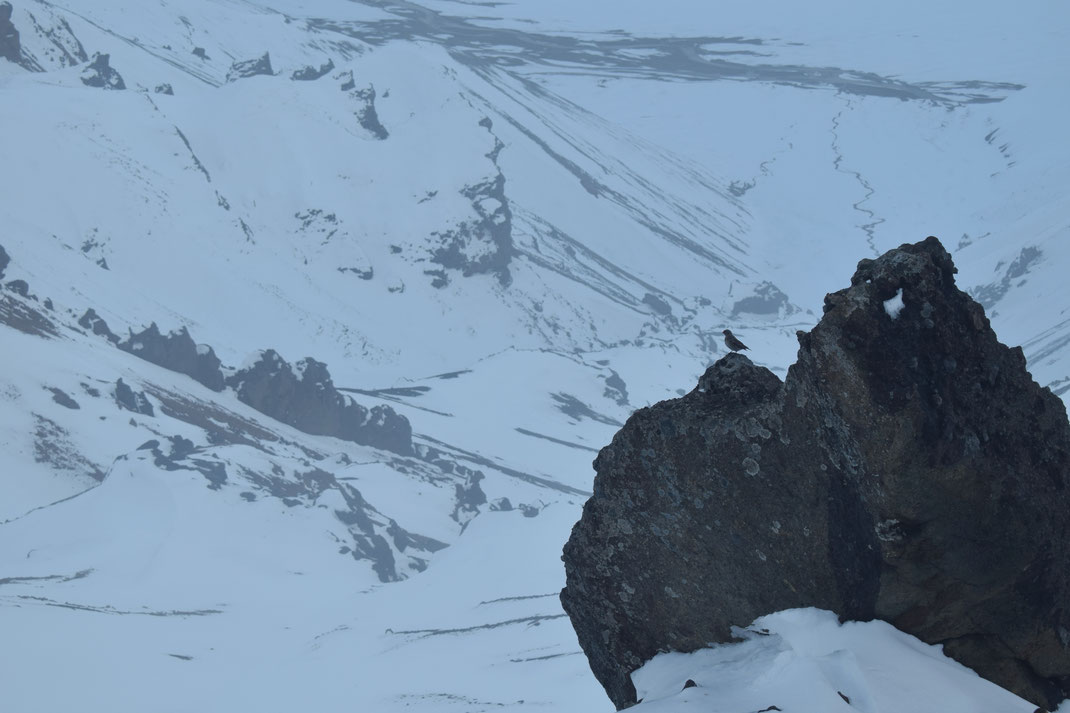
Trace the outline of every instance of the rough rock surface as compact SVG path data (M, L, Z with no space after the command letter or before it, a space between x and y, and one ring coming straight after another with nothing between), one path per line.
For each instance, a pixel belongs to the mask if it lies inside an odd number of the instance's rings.
M10 262L10 258L5 249L0 244L0 278L4 277L4 272L6 268Z
M979 674L1050 710L1070 692L1070 428L1062 401L1030 379L1021 350L999 344L981 306L954 286L952 259L934 237L861 262L849 288L826 297L825 315L809 335L800 333L800 355L784 381L738 354L729 354L707 370L691 394L637 411L597 458L594 492L564 551L567 582L561 598L596 675L619 709L636 702L629 674L661 650L689 651L732 639L731 626L744 626L760 615L792 607L813 606L834 610L844 619L880 619L935 645ZM900 292L904 306L897 314L884 304Z
M411 426L407 419L386 406L376 406L368 410L336 389L325 364L308 357L292 366L272 350L265 350L254 364L238 371L227 379L226 384L234 389L239 399L258 411L309 434L330 436L407 455L413 454Z
M118 72L110 66L110 56L106 54L96 53L89 65L83 71L80 77L82 83L87 86L109 90L124 90L126 86L124 81Z
M131 333L126 340L118 344L119 348L154 364L189 376L214 391L223 391L224 379L220 361L210 347L196 344L185 327L166 335L161 334L156 324L152 324L138 334ZM90 309L79 323L86 328L92 326L94 333L107 335L110 331L100 318Z

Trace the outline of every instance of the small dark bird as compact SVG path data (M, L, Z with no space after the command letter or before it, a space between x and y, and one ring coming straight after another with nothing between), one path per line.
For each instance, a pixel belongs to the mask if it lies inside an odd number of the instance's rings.
M725 329L723 333L725 337L725 343L728 348L733 351L749 350L749 347L748 347L732 334L731 330Z

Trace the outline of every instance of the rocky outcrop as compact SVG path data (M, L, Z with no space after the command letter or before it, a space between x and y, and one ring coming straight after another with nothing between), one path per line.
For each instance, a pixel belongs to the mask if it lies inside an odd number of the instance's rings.
M116 405L121 409L130 411L141 415L154 416L154 408L144 392L136 392L120 378L116 381L115 390L115 397Z
M233 82L239 79L262 75L272 76L274 73L271 64L269 53L265 52L261 57L254 59L233 62L226 76L226 82Z
M86 312L78 319L78 324L85 329L91 330L94 335L103 336L108 340L114 344L119 344L120 338L111 331L105 320L96 313L94 309L88 308Z
M19 32L11 21L13 7L9 1L0 2L0 57L16 64L20 64L22 57L20 37Z
M478 218L461 223L451 230L433 234L433 238L438 244L432 251L431 261L449 269L458 270L465 276L488 273L495 275L503 286L511 284L510 262L515 250L512 238L511 210L504 190L505 176L499 172L495 177L463 189L462 193L470 202ZM443 287L449 280L443 280Z
M478 122L494 138L494 148L485 155L492 163L495 169L494 176L463 188L461 194L470 201L473 210L477 217L473 220L467 220L446 231L433 233L432 237L437 244L432 249L431 261L447 269L460 270L464 276L487 273L496 275L501 285L505 287L511 284L510 262L516 251L512 238L512 212L505 191L506 178L498 165L497 158L504 145L493 132L492 120L485 117ZM428 271L435 279L433 286L444 288L450 281L443 271Z
M1021 349L999 344L981 306L955 287L952 259L934 237L861 262L849 288L827 296L824 317L809 334L800 333L799 357L783 382L740 354L729 354L708 369L691 394L637 411L597 458L594 493L564 550L567 583L561 598L596 675L619 709L636 702L630 673L661 650L689 651L732 639L732 629L773 611L808 605L836 611L843 619L883 619L944 651L983 676L1050 710L1070 692L1070 464L1070 431L1063 402L1030 378Z
M358 107L355 113L358 123L378 140L386 140L389 136L389 132L381 123L375 106L376 92L373 86L369 86L360 90L350 87L349 94L357 103Z
M258 411L309 434L330 436L407 455L413 454L411 427L407 419L385 406L365 408L337 390L324 363L306 357L292 366L272 350L265 350L251 366L238 371L226 380L226 384L234 389L240 400Z
M3 278L5 270L10 262L10 258L8 254L1 244L0 246L0 278Z
M487 503L487 498L480 485L485 476L481 471L468 472L464 484L459 483L455 484L455 503L451 517L464 527L479 513L479 507Z
M117 71L109 65L110 58L108 54L96 53L89 65L82 72L80 78L83 84L90 87L112 90L126 90L125 82Z
M297 81L313 81L322 77L332 71L335 67L333 60L328 59L326 63L321 64L318 68L308 65L292 72L291 79Z
M224 380L220 361L210 346L196 344L185 327L165 335L161 334L156 324L152 322L149 327L137 334L130 333L126 340L118 344L119 348L140 358L167 369L187 375L214 391L223 391ZM100 318L93 314L94 321L82 322L90 318L90 309L79 323L88 328L91 323L94 333L108 335L110 331ZM97 331L98 324L102 325L103 332Z

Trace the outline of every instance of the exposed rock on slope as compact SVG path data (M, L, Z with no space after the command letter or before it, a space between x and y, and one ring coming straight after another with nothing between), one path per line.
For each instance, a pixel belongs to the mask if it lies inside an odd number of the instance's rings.
M121 76L110 64L110 58L108 54L98 54L94 55L92 62L83 70L80 79L86 86L111 90L125 90L125 83Z
M934 237L860 263L850 288L827 296L824 317L809 335L800 333L800 353L785 382L736 353L712 365L690 395L637 411L597 459L594 492L564 551L567 585L561 597L595 673L618 708L636 702L629 673L661 650L689 651L732 639L731 629L775 610L804 606L826 607L849 619L881 618L930 643L943 643L946 653L1007 689L1051 709L1070 692L1070 492L1070 431L1063 402L1031 380L1021 350L999 344L980 305L954 286L952 259Z
M292 366L272 350L266 350L251 367L240 370L226 380L226 384L234 389L239 399L260 412L309 434L330 436L407 455L413 454L411 426L407 419L385 406L375 406L369 410L338 391L334 386L325 364L310 358L303 359Z
M292 72L291 79L297 81L314 81L334 70L335 66L333 60L328 59L328 61L322 64L318 68L308 65Z
M13 8L10 2L0 2L0 58L4 58L13 63L19 64L21 60L21 46L19 32L11 21Z
M239 79L262 75L270 76L274 74L270 59L269 53L265 52L260 58L241 61L235 61L228 72L226 78L227 82L237 81ZM196 49L193 53L197 54Z
M358 105L355 115L361 127L372 134L377 140L386 140L389 136L389 132L381 123L375 105L376 93L374 87L370 85L367 87L359 90L352 87L348 90L350 96ZM348 82L342 87L348 86Z
M211 347L196 344L185 327L166 335L161 334L156 324L152 324L138 334L131 333L126 340L116 345L121 349L152 363L170 370L187 375L214 391L221 391L224 387L224 379L220 362ZM107 331L107 326L90 309L79 323L88 328L92 326L94 333L100 334Z

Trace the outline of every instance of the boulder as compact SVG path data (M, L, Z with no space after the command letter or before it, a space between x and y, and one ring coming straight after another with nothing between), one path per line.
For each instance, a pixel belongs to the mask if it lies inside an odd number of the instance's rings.
M1070 693L1070 472L1070 428L1062 401L1030 379L1021 349L999 344L981 306L955 287L952 259L934 237L861 262L849 288L827 296L823 318L809 334L800 333L799 357L784 381L740 354L729 354L708 369L691 394L637 411L595 461L594 491L564 550L566 585L561 597L596 676L619 709L636 703L630 673L662 650L689 651L733 639L732 629L773 611L810 606L833 610L844 619L882 619L944 651L979 674L1044 708L1053 709Z

